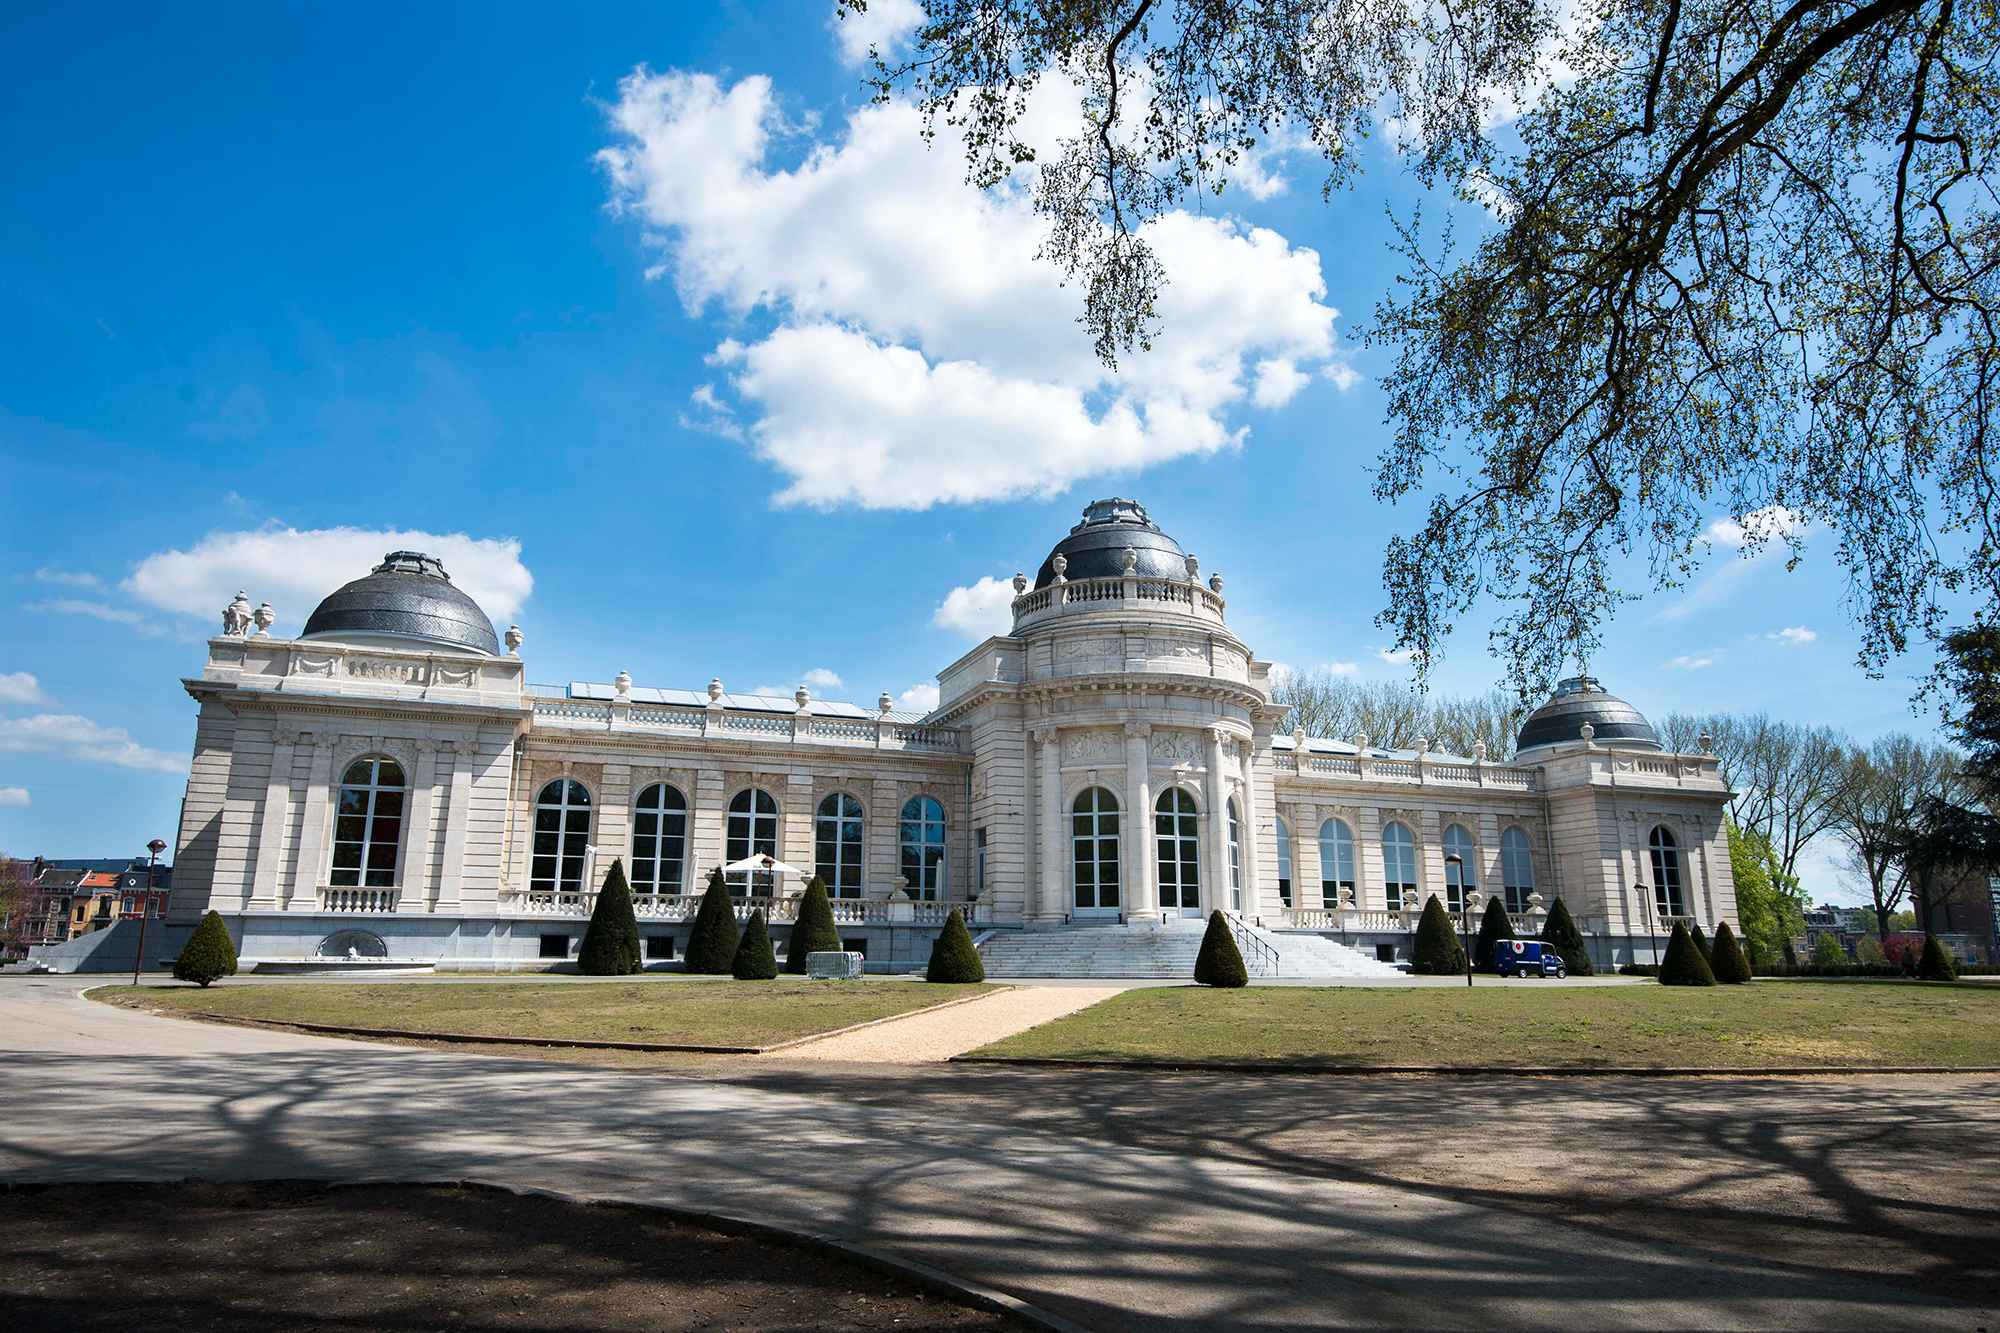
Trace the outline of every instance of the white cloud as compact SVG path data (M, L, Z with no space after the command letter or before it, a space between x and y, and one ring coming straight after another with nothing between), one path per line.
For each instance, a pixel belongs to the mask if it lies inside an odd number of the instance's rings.
M1721 518L1710 523L1704 535L1710 542L1755 549L1774 539L1780 539L1802 531L1806 525L1802 516L1784 507L1773 505L1752 511L1741 518Z
M866 10L858 13L839 11L828 21L834 33L842 61L849 66L860 65L869 59L871 47L886 57L905 45L912 31L925 20L924 10L917 0L869 0Z
M0 751L33 751L58 753L70 758L114 764L123 767L174 773L186 772L187 758L139 746L122 728L105 727L77 715L41 714L26 718L0 720Z
M1720 655L1719 651L1711 650L1704 653L1686 654L1675 657L1662 665L1667 669L1676 669L1693 670L1700 669L1712 664Z
M25 606L24 610L86 616L110 622L129 625L148 633L159 633L159 628L151 624L148 616L139 611L106 603L66 598L53 598Z
M1725 600L1747 576L1777 554L1771 544L1802 533L1808 525L1799 514L1779 506L1766 506L1740 518L1722 518L1709 523L1702 536L1712 545L1736 547L1742 557L1722 564L1707 579L1653 614L1651 620L1672 622L1684 619Z
M1345 676L1357 674L1359 668L1357 663L1349 661L1333 661L1325 664L1324 669L1336 676Z
M532 590L533 578L521 561L518 539L476 539L466 535L344 527L304 531L273 524L253 530L212 532L186 550L172 549L149 555L120 586L129 596L159 610L219 627L221 613L238 589L246 589L253 604L268 600L279 618L275 633L295 633L320 600L343 584L366 575L390 550L422 550L440 559L455 585L468 594L501 626L513 619Z
M82 588L100 589L104 586L97 576L85 572L63 571L51 565L36 570L32 578L39 582Z
M966 184L955 145L922 141L920 113L901 100L854 110L837 133L814 138L781 117L769 78L752 75L726 88L710 75L640 71L626 79L609 117L618 142L600 154L615 208L639 218L690 314L713 305L738 318L762 307L778 317L777 329L756 343L722 342L710 362L728 368L734 413L716 388L692 419L708 429L743 418L752 448L789 478L781 503L920 509L935 504L1052 495L1083 479L1240 447L1247 432L1225 418L1239 407L1281 408L1317 373L1346 388L1317 253L1230 219L1171 212L1147 230L1170 281L1159 301L1164 328L1152 351L1123 358L1115 375L1098 362L1077 322L1082 293L1038 254L1045 230L1018 183L989 193ZM768 161L775 141L804 153L795 169L774 169ZM1044 97L1029 117L1052 132L1064 111Z
M19 787L0 787L0 807L28 807L31 803L30 794L27 789Z
M934 682L915 685L898 696L895 705L896 711L919 713L928 713L936 708L940 700L940 687Z
M0 674L0 703L15 704L35 704L48 702L48 696L40 687L37 677L25 671Z
M843 679L834 672L825 668L814 668L806 672L802 678L802 683L815 691L830 690L840 688Z
M954 588L935 609L931 622L934 626L955 630L979 639L1008 633L1012 627L1011 603L1015 595L1011 581L985 576L973 585Z
M1808 643L1817 640L1817 633L1803 626L1785 628L1764 635L1767 640L1778 641L1794 645Z
M1376 651L1376 656L1385 663L1398 666L1405 665L1412 661L1414 657L1414 649L1403 649L1397 650L1381 649Z

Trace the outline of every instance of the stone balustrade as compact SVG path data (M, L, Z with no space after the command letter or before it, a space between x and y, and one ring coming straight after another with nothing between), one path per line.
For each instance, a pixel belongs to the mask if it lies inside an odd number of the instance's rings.
M1175 579L1134 577L1124 578L1083 579L1060 583L1023 593L1012 601L1015 635L1034 626L1067 615L1104 611L1129 606L1134 612L1154 613L1166 608L1220 623L1224 622L1225 599L1200 583Z
M1360 756L1309 754L1302 757L1292 752L1274 751L1273 760L1276 772L1323 779L1426 786L1480 787L1525 791L1537 790L1537 771L1481 762L1467 763L1420 758L1407 760Z
M398 910L400 888L359 888L322 886L316 890L318 909L323 912L349 914L392 914Z
M985 903L915 901L902 897L891 899L830 899L833 920L840 925L884 925L891 924L942 925L954 908L961 912L968 926L990 924L990 910ZM513 890L501 893L500 909L510 914L561 919L587 919L595 908L596 892L558 892ZM698 895L634 895L634 917L643 922L688 922L696 916L703 896ZM783 924L795 921L800 900L798 896L733 898L736 920L747 921L754 910L763 909L768 923Z
M1414 933L1423 913L1420 905L1394 911L1377 909L1288 907L1280 909L1281 929L1346 933ZM1546 910L1534 909L1526 912L1508 914L1517 939L1538 937L1546 918ZM1472 932L1476 933L1484 911L1469 917ZM1455 930L1466 923L1455 912L1452 917Z
M947 754L961 752L959 730L888 719L786 714L700 707L588 701L559 696L546 686L530 688L536 727L597 730L631 734L665 733L697 738L769 743L831 745Z

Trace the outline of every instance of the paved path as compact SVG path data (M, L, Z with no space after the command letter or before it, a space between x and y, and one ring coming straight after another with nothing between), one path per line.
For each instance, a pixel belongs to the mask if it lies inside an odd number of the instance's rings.
M0 1040L8 1074L0 1084L0 1180L23 1181L184 1178L475 1179L735 1212L858 1239L997 1286L1096 1330L1459 1329L1976 1329L1997 1322L1992 1313L1935 1297L1674 1246L1624 1241L1552 1221L1402 1190L1287 1174L1276 1169L884 1107L674 1077L236 1030L88 1005L70 979L0 980Z
M1112 985L1021 988L994 993L984 998L927 1013L916 1014L785 1050L781 1055L786 1059L906 1064L943 1061L1090 1006L1122 991L1125 987Z

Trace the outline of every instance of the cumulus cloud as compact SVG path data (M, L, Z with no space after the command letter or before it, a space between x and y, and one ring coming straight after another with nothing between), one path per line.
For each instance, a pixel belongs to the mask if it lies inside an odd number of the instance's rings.
M928 713L936 708L940 700L940 688L935 682L915 685L897 696L895 707L897 711Z
M1712 543L1753 549L1775 539L1780 539L1800 532L1807 526L1802 516L1781 506L1772 505L1752 511L1740 518L1722 518L1709 523L1704 535Z
M484 538L409 530L376 530L348 527L304 531L274 524L251 530L212 532L186 550L172 549L149 555L120 586L122 592L144 604L175 616L219 626L221 612L240 588L247 591L253 604L269 600L278 618L277 633L295 633L321 599L343 584L367 574L389 550L422 550L440 559L455 585L472 597L491 618L503 625L515 617L534 586L532 577L520 558L520 542L512 538Z
M922 141L920 113L902 100L857 109L832 133L819 135L785 120L768 77L749 76L727 86L712 76L640 69L625 80L608 116L617 142L599 154L615 208L640 220L660 260L649 272L672 280L690 315L715 307L738 319L760 309L777 316L777 328L755 342L724 341L709 360L727 372L727 384L698 389L689 422L721 435L740 420L751 448L788 478L780 503L898 509L1054 494L1083 479L1241 447L1246 430L1228 419L1237 408L1281 408L1317 375L1345 386L1318 255L1269 230L1175 211L1149 226L1148 238L1171 280L1160 300L1164 330L1151 351L1126 357L1115 374L1099 363L1077 323L1082 293L1037 255L1045 234L1023 187L984 192L965 183L955 145ZM790 170L770 163L776 149L804 154ZM1061 119L1046 98L1030 117Z
M1675 657L1662 665L1667 669L1692 670L1700 669L1712 664L1720 654L1712 650L1705 653L1686 654Z
M842 684L842 678L828 668L814 668L806 672L802 678L802 683L813 690L829 690L839 688Z
M1410 663L1414 657L1414 649L1405 649L1396 650L1384 649L1377 650L1376 655L1382 662L1392 665L1401 666Z
M927 17L917 0L870 0L864 12L837 11L829 21L842 61L849 66L861 65L870 58L871 49L886 57L905 46L912 31Z
M28 807L31 803L30 794L27 789L19 787L0 787L0 807Z
M1757 509L1739 518L1728 517L1712 521L1702 533L1711 546L1736 547L1742 558L1723 563L1710 577L1652 615L1655 621L1680 621L1725 600L1747 576L1777 554L1772 545L1800 536L1808 526L1800 514L1776 505Z
M985 576L973 585L953 588L934 611L931 623L935 626L954 630L979 639L1008 633L1012 627L1011 603L1015 595L1011 581Z
M39 582L88 589L101 589L103 585L100 579L95 575L83 572L61 570L52 565L47 565L35 571L33 578Z
M49 698L39 685L37 677L25 671L0 674L0 703L13 704L36 704L48 702Z
M133 609L100 602L66 598L52 598L23 607L27 611L80 615L115 623L130 625L145 633L161 632L145 613Z
M186 772L187 758L140 746L122 728L106 727L76 715L40 714L26 718L0 719L0 751L50 752L80 760L108 763L128 768L175 773Z
M1817 640L1817 633L1803 626L1795 626L1768 633L1764 637L1768 640L1777 641L1789 644L1804 644Z

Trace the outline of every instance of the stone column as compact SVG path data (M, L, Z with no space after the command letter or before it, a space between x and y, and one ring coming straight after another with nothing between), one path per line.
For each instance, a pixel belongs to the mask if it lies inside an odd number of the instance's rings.
M397 911L425 911L433 896L431 867L435 843L435 794L437 743L427 738L415 741L417 757L412 779L397 903Z
M466 844L466 832L470 800L471 764L477 745L476 739L442 743L439 751L449 757L449 786L445 795L445 832L434 910L446 912L455 910L461 902ZM502 891L524 885L501 885Z
M1038 891L1038 917L1045 921L1060 921L1068 910L1062 897L1066 878L1063 873L1060 755L1059 729L1049 727L1035 730L1035 738L1039 745L1036 772L1040 801L1041 860Z
M1228 835L1228 791L1222 751L1224 731L1217 726L1207 730L1207 765L1211 872L1205 910L1217 908L1233 911L1240 910L1241 902L1230 890Z
M1244 911L1252 921L1261 920L1267 909L1276 910L1275 892L1271 904L1266 904L1261 855L1262 842L1261 801L1256 790L1253 740L1246 739L1238 741L1241 781L1241 805Z
M1127 920L1157 915L1159 908L1150 771L1150 723L1128 722L1125 726L1127 754L1127 788L1128 806L1124 827L1129 831L1123 841L1126 853L1125 886Z
M274 744L257 836L252 894L246 908L251 911L273 911L279 908L284 834L288 823L294 748L299 734L285 729L274 732Z
M336 737L324 733L310 737L315 746L305 801L298 862L288 891L282 895L286 907L297 904L305 910L317 910L316 888L327 879L330 852L329 821L333 800L331 785L331 768ZM302 733L301 743L308 740Z

